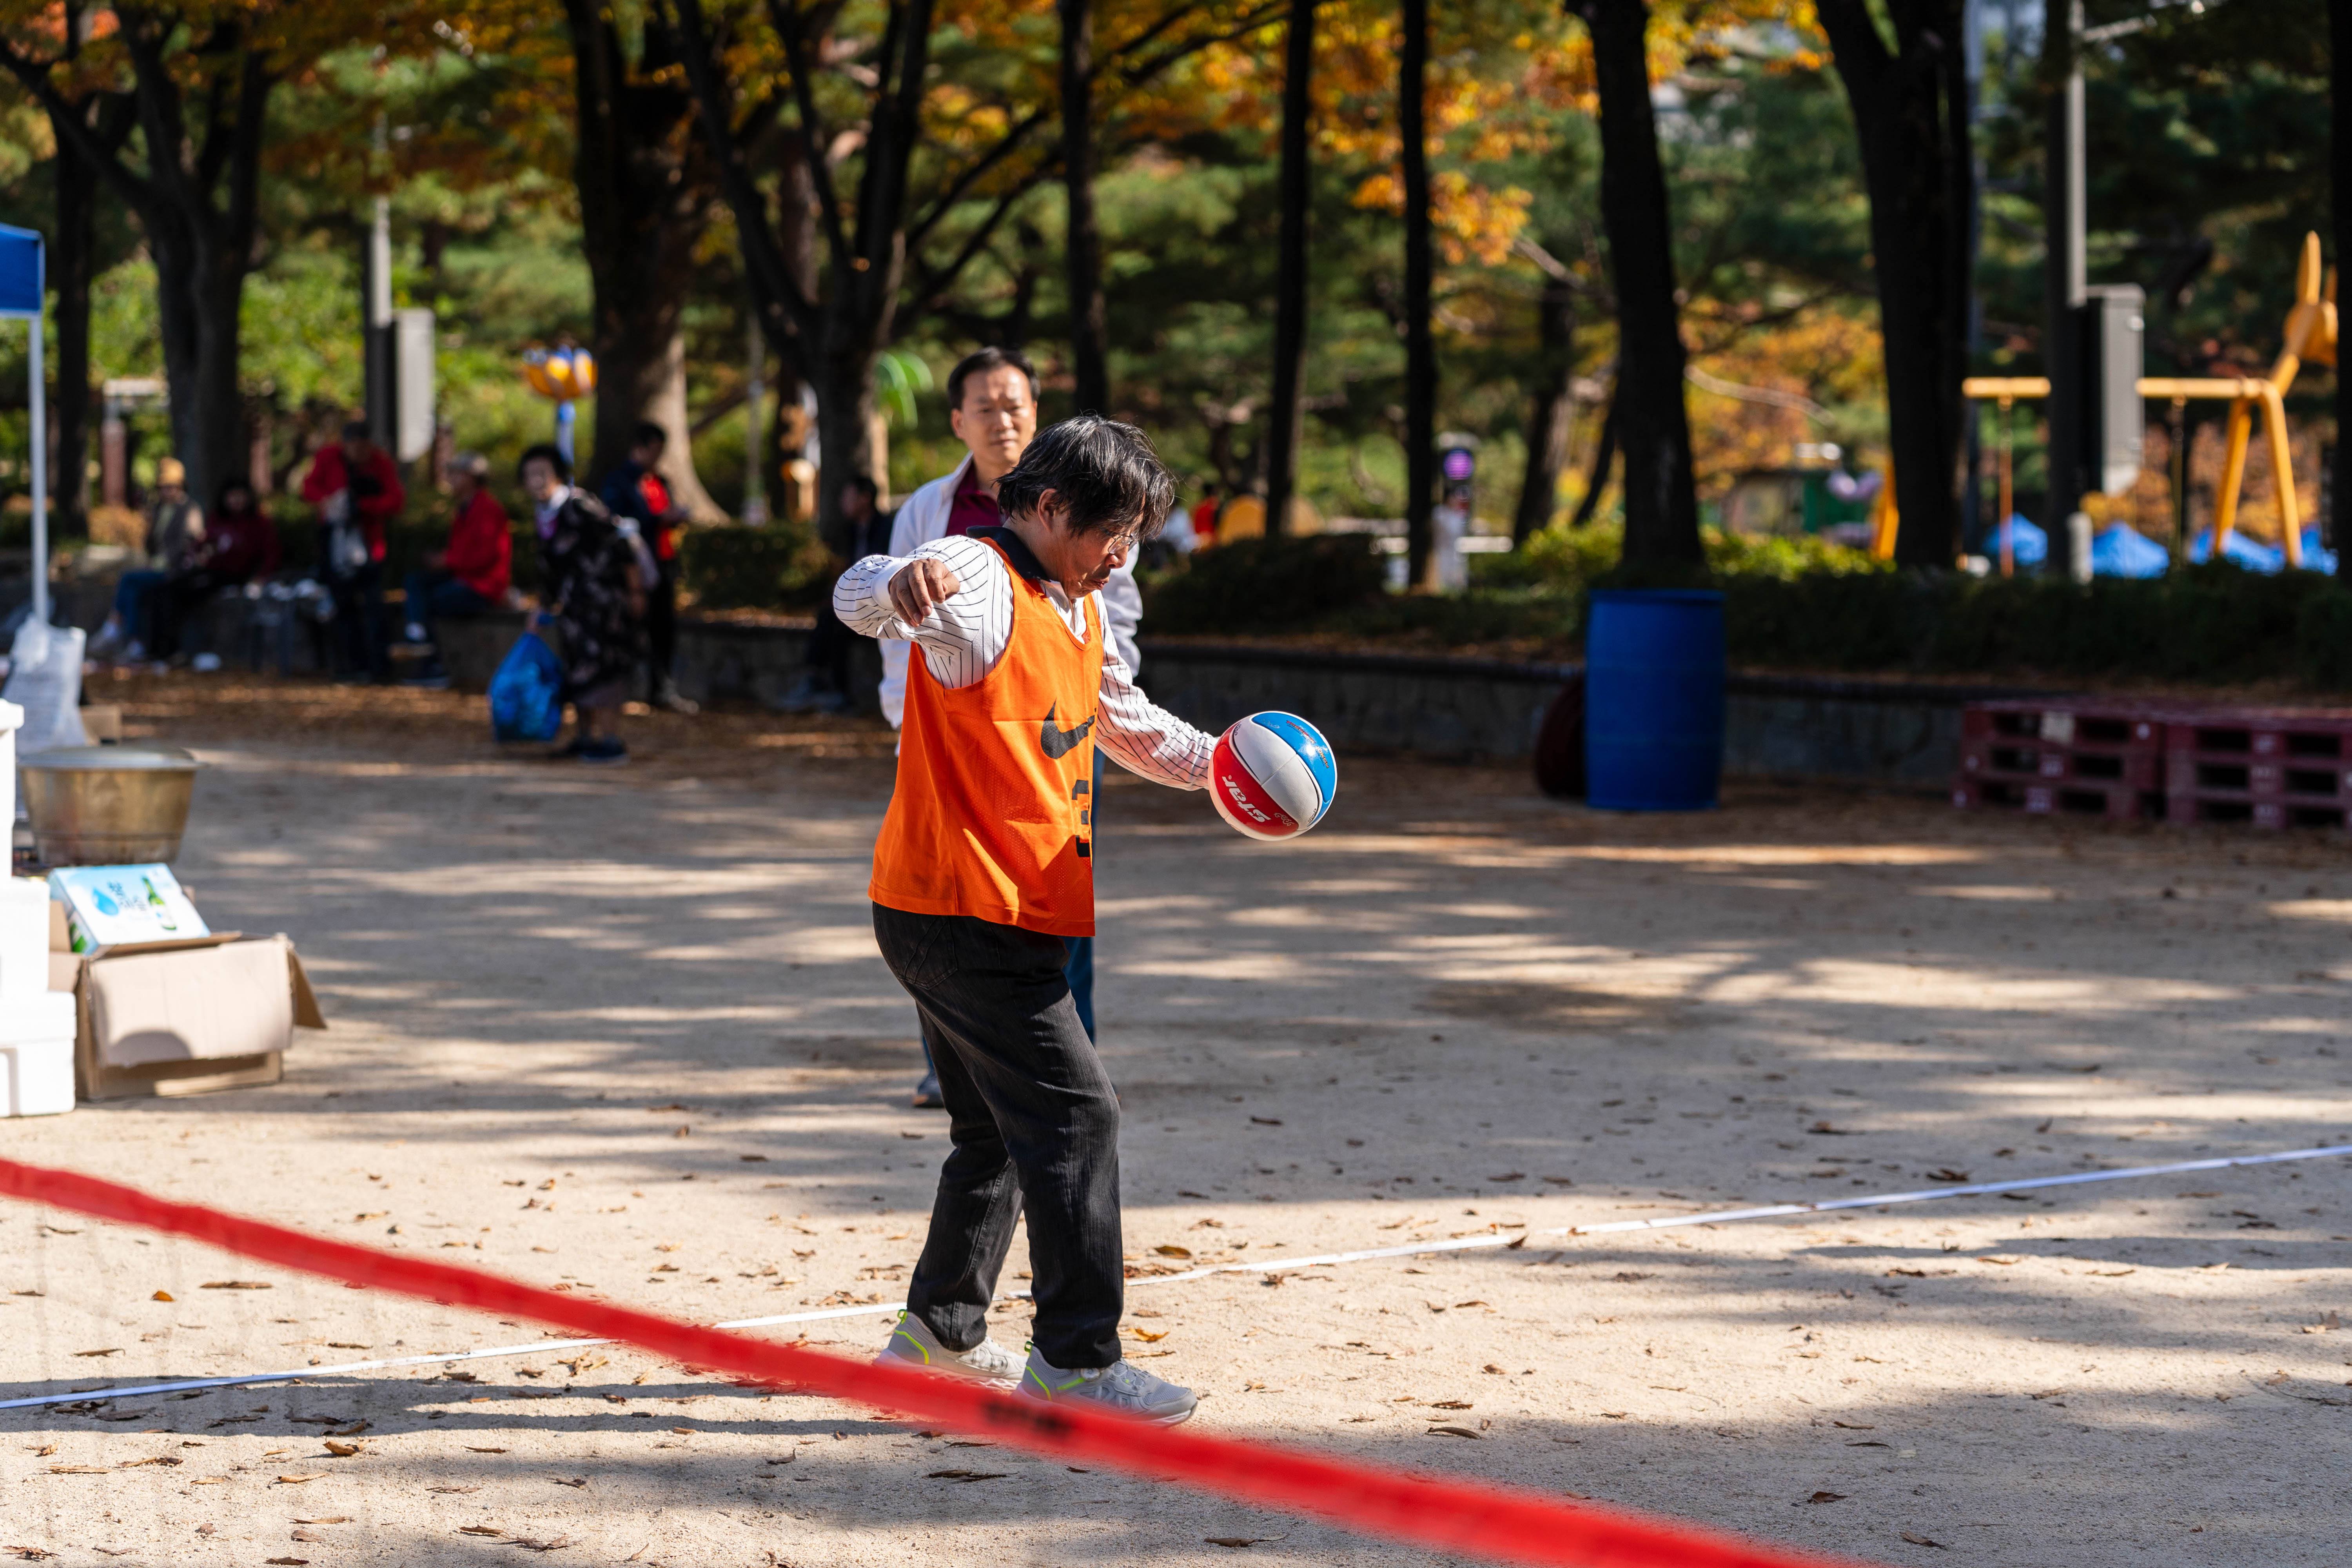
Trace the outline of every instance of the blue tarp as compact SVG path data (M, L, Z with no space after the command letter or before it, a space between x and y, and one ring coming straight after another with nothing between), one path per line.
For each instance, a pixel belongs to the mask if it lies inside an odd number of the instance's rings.
M36 232L0 225L0 316L39 316L42 307L42 237Z
M2011 561L2018 567L2038 566L2048 557L2048 543L2045 532L2021 514L2012 512L2010 522ZM1985 553L1997 568L2000 561L2001 530L1997 524L1985 537Z
M2276 574L2286 567L2284 548L2262 543L2233 529L2226 554L2229 560L2247 570L2268 574ZM2322 545L2317 527L2306 527L2301 534L2302 569L2333 575L2336 563L2336 553ZM2200 532L2190 546L2189 560L2200 564L2211 559L2211 531Z
M2156 578L2164 574L2169 564L2169 552L2162 545L2146 537L2126 524L2117 521L2095 537L2092 548L2092 569L2095 575L2131 578Z

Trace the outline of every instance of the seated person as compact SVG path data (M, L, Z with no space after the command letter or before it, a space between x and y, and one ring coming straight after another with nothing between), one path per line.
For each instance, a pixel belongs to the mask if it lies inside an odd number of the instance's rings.
M205 521L204 532L191 543L184 565L153 588L148 599L148 650L155 659L170 659L178 656L188 615L224 588L234 588L277 571L282 548L274 522L260 507L249 481L231 477L217 490L215 506Z
M405 637L411 643L433 643L436 616L473 615L505 606L510 587L512 543L509 514L483 483L490 468L486 456L466 451L453 458L447 470L453 499L453 513L447 547L426 553L425 570L409 573L405 580ZM411 684L446 687L447 674L437 649Z
M175 572L187 568L204 531L203 514L185 493L185 468L178 458L166 457L159 461L155 486L150 500L142 563L124 572L118 581L112 610L89 646L89 658L101 658L120 656L136 662L146 658L150 626L149 599Z

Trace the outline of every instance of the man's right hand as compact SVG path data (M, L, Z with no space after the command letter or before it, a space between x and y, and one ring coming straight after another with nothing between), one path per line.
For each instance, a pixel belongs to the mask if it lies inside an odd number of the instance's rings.
M912 626L926 620L932 608L959 591L961 585L955 573L937 557L916 556L891 578L887 593L900 621Z

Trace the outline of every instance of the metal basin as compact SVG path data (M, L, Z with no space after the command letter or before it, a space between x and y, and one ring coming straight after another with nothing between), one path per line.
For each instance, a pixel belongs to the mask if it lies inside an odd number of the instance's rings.
M29 755L21 760L25 801L36 839L37 859L49 866L138 864L172 861L180 851L199 762L186 751L158 747L103 746L60 749Z

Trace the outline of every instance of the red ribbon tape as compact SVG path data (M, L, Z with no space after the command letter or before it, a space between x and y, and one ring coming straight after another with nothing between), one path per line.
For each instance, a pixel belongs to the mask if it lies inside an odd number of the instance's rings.
M1563 1503L1539 1494L1327 1458L1289 1448L1145 1424L1087 1408L1052 1405L911 1369L871 1364L745 1337L530 1287L448 1264L387 1254L191 1205L171 1202L100 1178L0 1160L0 1193L121 1223L185 1236L254 1260L494 1314L529 1316L582 1336L617 1339L688 1366L724 1372L746 1383L816 1392L932 1425L988 1435L1040 1454L1087 1460L1152 1478L1178 1479L1217 1495L1321 1519L1367 1535L1510 1562L1591 1568L1837 1568L1833 1559L1748 1544L1734 1537L1611 1509Z

